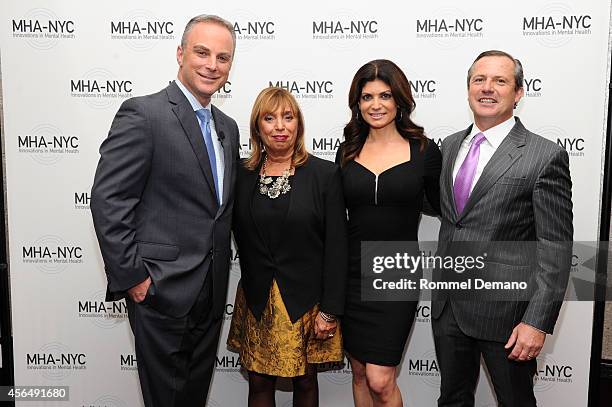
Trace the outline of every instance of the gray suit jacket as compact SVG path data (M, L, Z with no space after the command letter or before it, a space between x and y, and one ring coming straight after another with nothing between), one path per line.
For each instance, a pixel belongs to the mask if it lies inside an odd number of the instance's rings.
M230 228L239 141L239 134L236 122L212 105L212 113L217 133L222 141L225 164L223 204L219 207L216 197L214 182L204 140L193 108L176 84L172 82L167 88L155 94L129 99L123 103L116 115L107 138L100 147L100 157L91 194L91 210L108 280L107 300L114 300L124 297L126 290L151 276L152 281L145 302L161 312L176 317L185 316L196 300L208 272L213 272L213 312L220 317L224 308L230 259Z
M432 316L438 318L447 302L451 302L457 323L466 334L478 339L506 342L514 327L521 321L548 333L552 333L561 305L562 294L566 288L571 262L571 250L566 250L573 238L571 184L568 153L556 144L527 130L516 117L516 123L489 161L474 188L462 213L457 215L453 193L453 167L462 141L471 132L471 127L448 137L442 143L443 158L441 180L441 226L439 234L439 246L443 252L453 242L514 242L535 241L539 248L530 255L504 258L508 253L499 253L487 259L487 271L499 278L503 273L524 272L533 273L530 296L526 301L496 301L492 295L462 301L437 291L433 293ZM438 273L436 279L445 279L444 274ZM561 250L555 250L560 242Z

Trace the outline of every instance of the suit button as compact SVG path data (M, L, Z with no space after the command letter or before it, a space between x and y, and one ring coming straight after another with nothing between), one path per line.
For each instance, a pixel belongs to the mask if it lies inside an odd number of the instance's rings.
M213 249L211 249L210 251L209 249L208 255L211 256L213 255Z
M456 225L456 229L462 229L463 227L463 225L461 223L457 222Z

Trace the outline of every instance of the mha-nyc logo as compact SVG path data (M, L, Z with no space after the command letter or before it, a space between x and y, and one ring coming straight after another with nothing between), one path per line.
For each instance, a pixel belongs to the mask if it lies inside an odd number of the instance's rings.
M29 11L23 18L12 19L12 37L18 39L23 39L33 48L41 50L47 50L53 48L60 40L71 40L76 38L76 25L73 19L61 19L52 11L48 9L38 8Z
M100 328L107 329L113 328L118 325L127 320L127 306L124 300L111 302L105 301L105 291L99 291L87 298L78 300L78 318L89 321L93 324Z
M422 356L417 358L411 357L408 360L408 375L418 377L422 382L431 387L438 389L441 381L440 377L439 368L435 355L435 351L432 349L423 354Z
M215 368L216 374L220 374L227 375L232 381L240 383L244 383L245 379L241 374L241 370L242 366L240 360L240 356L237 354L224 352L223 354L217 354L215 360L214 366Z
M341 139L344 127L343 125L339 125L333 127L329 130L321 137L316 137L312 138L311 150L315 156L325 159L333 160L341 143Z
M120 362L119 367L121 371L137 371L137 359L134 353L128 353L126 354L120 354Z
M174 24L170 21L110 21L110 33L112 39L174 39Z
M267 40L273 40L276 38L275 23L274 21L264 20L252 20L248 21L236 21L233 26L237 41Z
M271 87L279 87L291 92L296 99L333 99L334 95L334 83L329 80L277 80L275 81L269 81L268 85Z
M111 97L116 98L121 96L128 97L130 96L133 89L133 82L130 80L118 80L78 79L70 79L70 89L72 97Z
M522 27L524 36L538 36L547 35L551 36L558 35L582 35L591 34L592 18L590 15L551 15L547 16L535 16L523 17L523 22Z
M224 314L223 316L225 321L231 321L232 316L234 311L234 304L232 303L226 303L224 310Z
M43 377L53 380L62 380L74 372L81 372L87 369L87 355L84 353L73 352L65 345L59 342L54 342L43 345L37 352L29 352L25 354L26 369L40 372Z
M21 246L22 263L27 264L33 264L40 270L49 274L55 274L61 272L69 266L83 263L83 250L81 246L67 244L62 238L52 235L48 235L40 238L30 245L25 245Z
M549 355L546 355L542 358L538 358L538 366L534 380L534 392L541 392L548 391L556 385L565 385L573 382L574 368L570 363L559 363Z
M565 130L557 126L544 126L535 130L535 133L557 143L561 147L565 149L571 158L580 158L585 156L586 148L586 140L581 137L570 137Z
M231 99L232 97L232 83L228 80L218 91L214 93L212 97L218 101L226 99Z
M437 88L437 84L435 80L429 79L423 80L413 80L409 82L411 87L413 99L434 99L438 96L436 94Z
M313 138L312 141L311 151L313 151L314 155L321 158L325 158L330 159L334 158L339 147L341 143L341 139L337 137L321 137L317 138ZM342 132L339 133L342 134Z
M567 151L569 156L574 157L582 157L586 154L584 152L585 148L584 144L586 139L577 137L570 138L566 137L556 139L557 144L562 147Z
M349 19L342 19L318 20L312 21L312 38L316 40L370 40L378 38L379 30L379 22L375 20Z
M419 303L416 308L416 310L415 319L417 323L427 323L431 322L431 309L430 305L426 305L422 304Z
M37 125L26 134L21 134L17 135L17 149L19 154L27 154L36 162L43 165L52 165L57 163L65 156L77 156L80 152L80 138L76 135L64 134L59 128L52 124L46 123Z
M542 97L542 80L539 78L524 78L524 92L525 97L533 98Z
M483 18L447 17L449 18L438 18L416 19L416 38L480 38L484 36L484 27L485 23Z
M523 36L537 41L544 46L554 48L560 47L565 45L573 38L579 36L587 36L592 34L593 17L587 13L576 13L568 4L559 2L553 2L546 5L532 15L524 16L520 22Z
M94 68L80 77L70 79L69 86L69 93L72 98L81 99L90 106L94 108L107 108L111 106L118 100L122 100L132 97L133 88L134 84L132 80L127 78L118 78L111 72L103 68Z
M74 192L74 208L78 210L89 210L90 208L90 203L91 197L89 192Z
M174 22L158 18L155 14L148 10L132 10L121 18L109 21L110 39L122 42L134 51L145 51L152 48L161 41L175 39L175 31Z

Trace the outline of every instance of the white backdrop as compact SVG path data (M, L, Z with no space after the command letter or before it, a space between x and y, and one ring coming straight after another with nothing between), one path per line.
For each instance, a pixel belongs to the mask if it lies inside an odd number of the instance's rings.
M349 114L347 99L349 84L356 69L371 59L388 58L400 65L412 82L417 104L415 119L437 141L471 123L466 98L466 70L478 53L487 49L504 49L523 61L526 95L516 112L528 128L564 146L571 156L576 240L597 240L605 124L609 52L610 3L596 0L518 1L508 4L483 0L394 3L377 3L342 0L320 5L313 2L236 1L209 7L197 1L169 2L148 0L93 2L50 0L1 2L0 33L4 110L10 258L16 382L20 385L70 385L70 403L17 403L24 406L132 407L141 405L133 345L123 303L104 303L105 278L89 211L89 193L101 143L120 103L128 97L152 93L164 87L176 74L175 51L185 24L193 15L214 12L234 22L238 38L236 58L228 84L215 96L214 103L239 122L244 155L248 153L248 116L257 92L271 84L288 87L296 96L305 114L307 144L314 154L332 160ZM535 390L541 406L586 406L592 315L592 303L569 303L564 306L554 337L547 340L544 356L539 359ZM400 371L399 381L407 406L434 406L440 381L430 332L429 305L422 303ZM238 356L227 351L224 345L239 271L236 252L233 265L227 310L209 407L246 405L247 383L239 372ZM351 406L350 366L331 366L332 370L319 374L321 406ZM477 396L478 407L495 405L486 375L482 373ZM438 221L425 218L420 233L422 240L435 240ZM290 406L291 392L278 391L278 406Z

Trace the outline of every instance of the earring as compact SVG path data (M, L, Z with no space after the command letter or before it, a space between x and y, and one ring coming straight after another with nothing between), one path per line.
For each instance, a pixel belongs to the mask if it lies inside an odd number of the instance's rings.
M396 117L398 121L401 121L403 117L403 111L400 109L398 109L399 115L399 117L396 113Z
M359 116L359 111L357 111L356 110L355 115L354 117L357 122L361 122L360 115Z
M514 105L514 109L516 109L518 105L518 102L515 102Z

